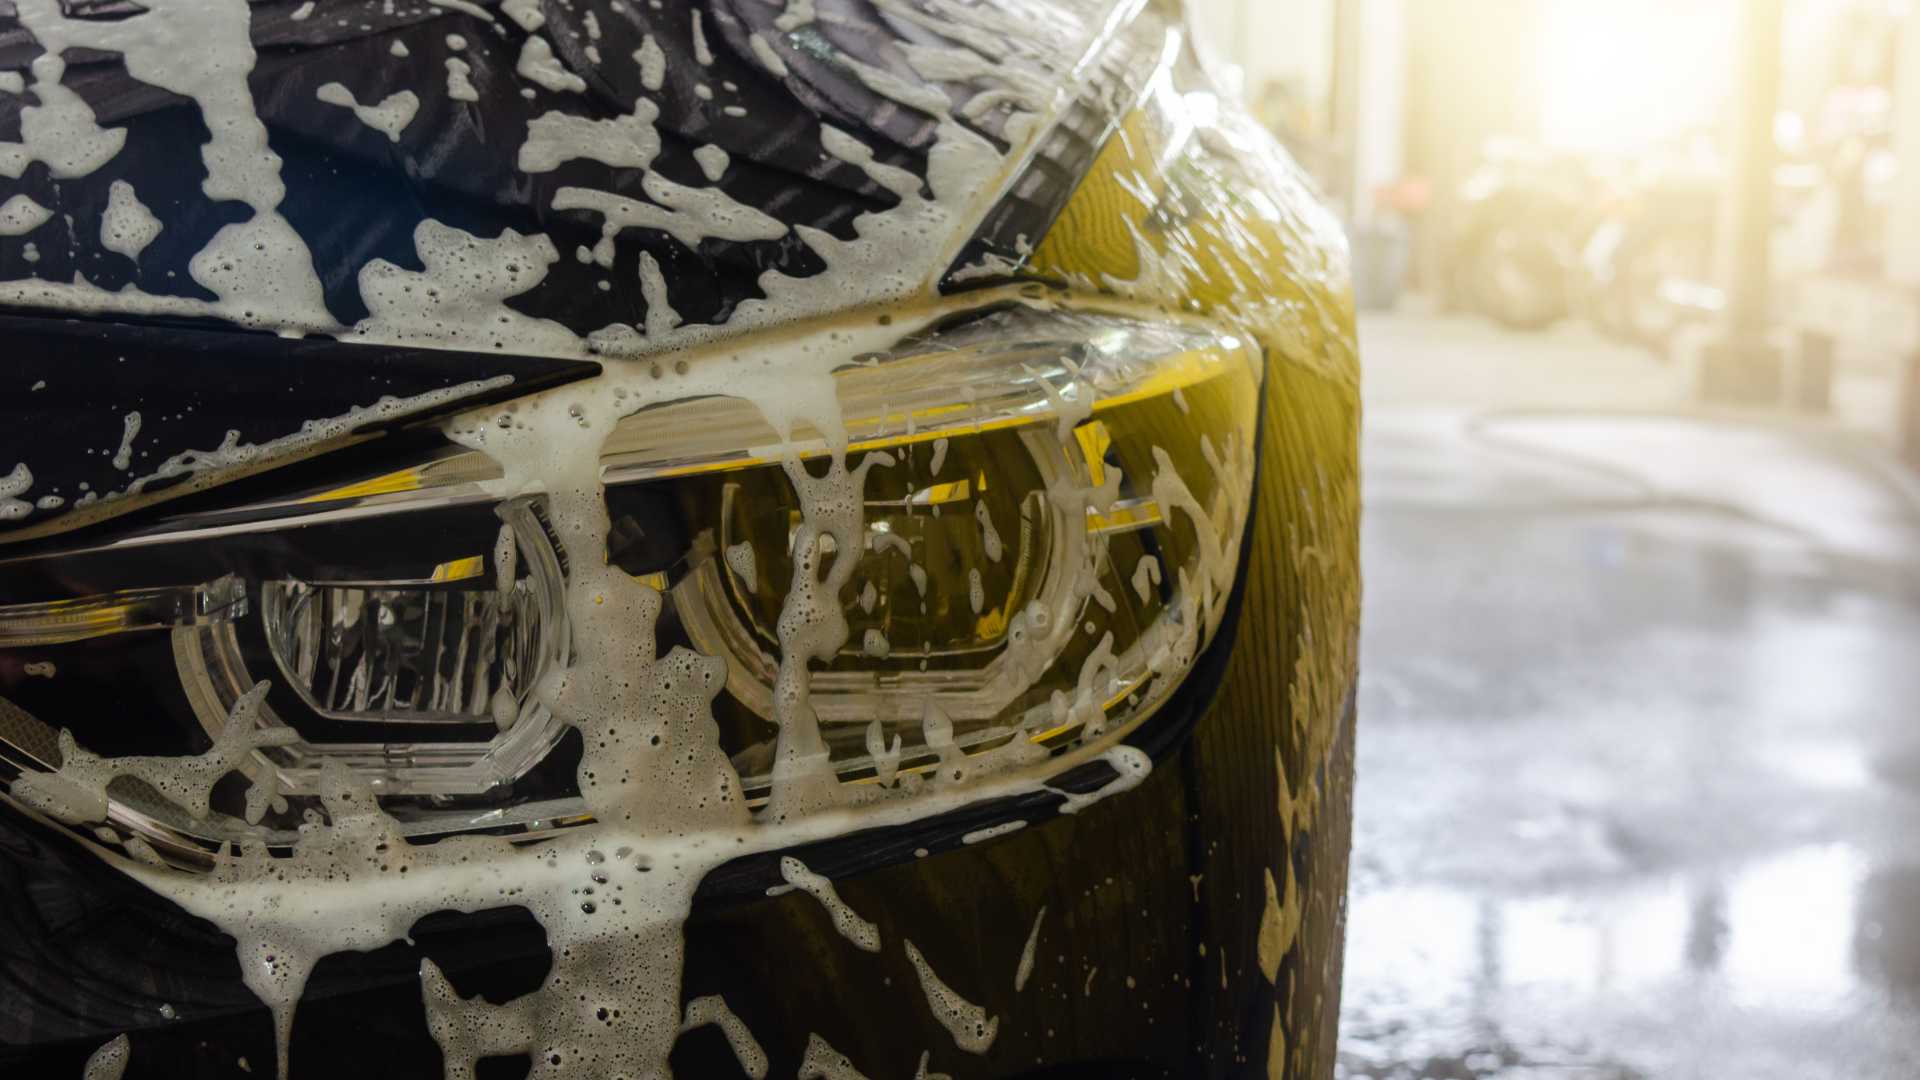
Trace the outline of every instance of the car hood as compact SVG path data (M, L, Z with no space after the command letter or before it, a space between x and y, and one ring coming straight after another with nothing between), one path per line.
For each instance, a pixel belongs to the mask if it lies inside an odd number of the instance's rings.
M0 523L20 534L78 507L153 492L195 476L310 448L319 434L421 416L587 374L604 359L642 357L734 333L935 289L1013 182L1111 27L1139 2L1040 0L964 5L942 0L663 0L611 4L192 0L20 1L0 21L0 97L0 175L17 178L0 208L0 314L18 360L6 374L18 410L36 419L0 433Z

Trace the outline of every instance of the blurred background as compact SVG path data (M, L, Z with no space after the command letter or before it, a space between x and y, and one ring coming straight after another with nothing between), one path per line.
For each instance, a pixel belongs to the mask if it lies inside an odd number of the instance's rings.
M1353 246L1365 373L1366 593L1356 820L1339 1072L1346 1078L1920 1078L1920 185L1920 5L1884 0L1195 0L1226 75L1346 219Z

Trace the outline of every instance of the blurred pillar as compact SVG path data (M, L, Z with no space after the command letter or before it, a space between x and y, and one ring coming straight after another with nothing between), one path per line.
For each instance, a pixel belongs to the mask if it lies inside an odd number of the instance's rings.
M1896 66L1893 108L1893 149L1901 180L1893 186L1885 242L1885 272L1891 282L1904 290L1909 305L1920 302L1914 291L1920 289L1920 13L1910 12L1903 21ZM1912 341L1903 360L1896 431L1898 446L1908 463L1920 467L1920 348Z
M1769 405L1779 402L1783 387L1781 350L1768 342L1773 217L1774 121L1777 110L1782 20L1782 0L1742 0L1735 79L1729 112L1730 159L1718 239L1719 271L1727 299L1718 339L1706 347L1702 359L1700 392L1705 401Z
M1886 273L1895 284L1920 288L1920 17L1910 13L1903 21L1897 57L1893 109L1893 152L1902 177L1891 191L1886 242Z
M1360 131L1360 106L1363 0L1333 0L1333 50L1329 129L1335 149L1335 175L1330 178L1329 188L1349 222L1363 210L1357 156Z
M1534 142L1540 133L1540 81L1537 62L1547 6L1539 0L1481 0L1473 5L1416 0L1405 5L1403 148L1406 172L1431 182L1434 202L1420 223L1415 256L1419 287L1444 296L1457 218L1459 188L1474 169L1489 138L1501 135Z

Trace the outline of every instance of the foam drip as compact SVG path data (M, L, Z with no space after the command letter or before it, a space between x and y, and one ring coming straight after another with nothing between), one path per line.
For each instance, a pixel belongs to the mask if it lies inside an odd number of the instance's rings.
M984 1009L971 1003L939 978L917 948L909 940L905 945L906 954L913 967L929 1006L935 1017L948 1031L959 1048L970 1053L984 1054L991 1046L999 1030L999 1018L989 1016Z
M780 859L780 868L783 879L789 884L814 897L828 912L836 931L861 950L872 953L880 951L881 937L876 925L862 918L839 897L830 879L811 871L797 858L786 856Z
M121 1034L97 1049L88 1059L83 1068L82 1080L120 1080L131 1058L130 1043L127 1035Z
M714 1025L720 1028L742 1069L753 1080L764 1080L770 1066L766 1054L743 1021L733 1013L720 995L710 995L690 1000L687 1005L682 1032L706 1025Z
M1013 985L1016 993L1022 991L1029 980L1034 969L1037 945L1041 928L1047 909L1043 904L1037 913L1031 930L1026 940L1017 966Z

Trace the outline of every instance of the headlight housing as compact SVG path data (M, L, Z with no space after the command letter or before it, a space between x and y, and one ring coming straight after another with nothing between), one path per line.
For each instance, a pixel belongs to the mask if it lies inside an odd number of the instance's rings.
M838 777L859 784L929 770L948 755L1025 744L1044 754L1139 721L1164 702L1219 619L1248 511L1262 357L1251 343L1206 323L1124 305L1069 304L1033 286L971 295L885 352L846 357L833 378L854 464L867 459L862 550L818 554L857 560L840 591L848 643L811 673L811 700ZM264 502L184 515L112 542L0 562L6 596L35 598L0 608L0 665L17 709L0 748L23 770L58 764L53 726L100 754L192 754L221 733L236 709L264 681L256 725L276 734L251 750L251 778L285 800L265 813L236 780L213 792L213 814L202 817L128 776L111 786L116 818L187 850L209 841L290 842L327 763L341 763L370 784L409 833L544 828L586 816L571 773L580 750L536 692L570 660L566 562L539 493L490 496L499 468L483 454L448 443L404 467ZM701 395L654 405L622 420L603 446L611 562L664 594L658 640L727 661L715 715L749 800L763 800L771 783L780 611L793 573L801 510L790 469L820 470L829 443L819 430L775 431L755 406L737 398ZM514 424L511 403L463 422Z

